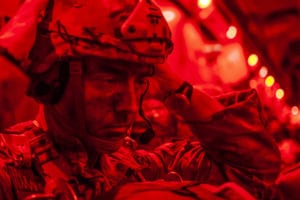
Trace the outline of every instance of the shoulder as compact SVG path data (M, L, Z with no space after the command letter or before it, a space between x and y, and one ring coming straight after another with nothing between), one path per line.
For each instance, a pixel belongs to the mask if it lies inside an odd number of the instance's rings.
M1 165L9 164L19 166L29 166L31 165L32 155L30 144L31 139L33 138L36 132L41 131L38 127L34 122L35 121L30 121L26 122L20 123L6 129L1 133L0 134L0 153Z
M40 190L39 179L35 178L35 173L32 169L33 154L31 149L31 145L32 141L37 134L40 129L34 121L30 121L26 122L20 123L6 129L0 133L0 199L4 199L11 200L16 198L20 191L31 191Z
M12 175L9 169L14 168L12 167L17 167L21 160L26 148L23 149L23 144L25 144L25 138L21 136L23 136L23 132L25 131L24 126L26 124L21 124L23 125L14 126L7 129L0 133L0 199L14 199L12 182Z

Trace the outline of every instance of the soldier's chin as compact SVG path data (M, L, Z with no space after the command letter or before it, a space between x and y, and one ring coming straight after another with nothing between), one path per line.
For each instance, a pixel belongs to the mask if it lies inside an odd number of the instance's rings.
M117 139L111 140L107 138L103 139L98 138L94 138L93 144L94 148L97 153L112 153L119 150L123 145L124 142L124 138Z

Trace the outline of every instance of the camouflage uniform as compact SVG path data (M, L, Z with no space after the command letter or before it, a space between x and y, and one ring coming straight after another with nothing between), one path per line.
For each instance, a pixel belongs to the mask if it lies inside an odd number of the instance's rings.
M82 150L80 142L72 145L58 146L54 145L49 137L50 133L46 133L38 127L36 122L23 123L6 130L1 136L2 167L1 171L2 193L10 200L9 195L13 195L13 190L21 197L31 194L42 193L60 193L51 187L58 187L63 188L67 191L71 188L76 195L82 198L88 194L93 199L117 186L133 181L156 180L166 178L168 173L173 172L180 174L179 180L193 180L214 185L220 185L228 181L237 183L245 188L258 199L271 199L272 195L271 186L278 173L280 164L276 147L262 130L263 130L260 120L259 104L255 91L246 91L241 93L219 98L225 104L230 104L223 112L216 114L211 121L203 122L203 127L201 131L205 132L205 138L200 141L176 141L164 144L151 152L140 150L135 150L127 144L116 152L109 154L102 154L94 160L87 162L87 153ZM61 186L61 182L56 182L51 186L47 186L46 181L53 180L63 180L64 185L68 183L71 187ZM247 120L240 120L240 114L248 116ZM51 167L51 174L49 168L54 165L58 167Z
M28 94L44 104L45 121L48 127L47 133L39 120L20 124L10 128L1 134L1 157L0 190L2 199L98 199L107 191L111 191L118 186L131 181L157 180L162 178L169 179L168 173L180 180L195 180L200 182L218 185L230 181L241 185L261 200L269 196L268 184L275 179L279 171L280 160L276 145L264 131L259 102L255 91L247 91L220 97L220 101L226 107L221 111L216 113L207 121L191 120L185 121L199 130L193 130L200 142L192 141L174 141L149 152L132 149L129 143L114 153L106 153L115 150L114 142L106 141L89 133L85 126L82 82L85 63L80 58L96 57L103 59L112 60L156 66L163 63L172 50L173 45L169 28L159 8L150 0L130 0L122 1L118 0L75 1L39 0L26 0L18 13L0 34L0 51L5 58L23 70L31 80ZM38 18L43 10L43 19ZM26 58L30 59L29 66L27 62ZM168 83L160 85L166 87Z

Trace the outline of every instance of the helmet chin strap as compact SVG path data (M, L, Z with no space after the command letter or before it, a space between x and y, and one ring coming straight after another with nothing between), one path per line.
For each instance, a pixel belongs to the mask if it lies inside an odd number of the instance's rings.
M58 103L54 105L44 105L44 110L46 123L47 123L50 136L52 137L57 145L65 150L74 151L86 151L89 161L93 160L97 157L103 153L110 153L116 151L120 145L118 145L114 142L97 138L91 135L88 131L85 117L84 94L82 68L82 59L76 60L70 60L69 70L70 74L68 83L64 94Z
M100 153L110 153L116 151L122 145L120 144L118 145L114 142L108 140L104 140L93 136L89 134L89 130L87 126L85 116L84 95L83 81L82 78L83 77L82 70L82 60L74 60L70 62L70 80L71 88L69 88L73 91L74 97L74 103L76 120L78 131L76 132L76 136L82 143L85 147L88 152L89 156Z

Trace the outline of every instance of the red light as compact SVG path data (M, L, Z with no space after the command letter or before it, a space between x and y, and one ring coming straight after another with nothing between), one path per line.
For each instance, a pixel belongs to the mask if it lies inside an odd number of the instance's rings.
M254 66L258 63L258 56L255 54L251 54L248 58L248 64L253 67Z
M235 38L235 37L237 33L237 28L234 26L230 26L227 31L226 34L227 38L231 39Z
M198 0L198 7L202 9L204 9L210 6L212 2L212 0Z
M264 66L263 65L259 71L259 75L261 78L265 78L267 76L268 72L268 71L267 67Z
M268 87L272 87L274 85L275 81L274 77L270 75L265 79L265 85Z
M175 12L171 10L165 10L161 13L163 13L163 15L168 23L169 22L170 22L174 20L176 16Z
M240 81L248 76L248 71L247 66L245 62L245 58L243 54L243 50L242 46L238 43L233 43L222 47L221 53L217 58L216 66L215 68L216 72L224 83L235 83L239 81Z
M291 109L292 116L293 115L297 115L299 112L299 108L297 106L293 106Z
M276 94L275 94L277 99L279 99L279 100L283 98L284 96L284 90L280 88L276 90Z
M249 84L250 88L257 88L258 84L256 80L253 79L249 81Z

